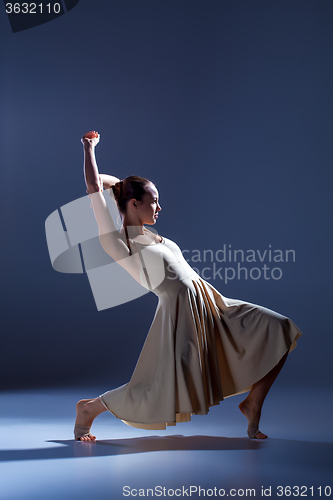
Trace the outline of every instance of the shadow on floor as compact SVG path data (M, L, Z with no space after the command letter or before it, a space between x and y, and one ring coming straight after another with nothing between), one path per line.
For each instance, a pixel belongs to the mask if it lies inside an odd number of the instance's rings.
M208 436L190 436L175 435L164 437L156 436L122 439L115 439L92 442L77 442L73 440L51 440L46 442L64 445L57 447L0 451L0 461L13 461L36 460L90 457L113 456L161 451L231 451L262 450L265 455L286 460L286 454L291 461L294 457L299 462L310 462L314 460L324 468L332 464L333 450L333 443L284 440L271 438L263 441L244 438L232 438Z
M0 451L0 461L60 459L67 458L111 456L160 451L173 451L190 450L195 451L202 450L206 451L215 450L258 450L263 442L251 440L247 438L233 438L206 436L191 436L173 435L175 436L159 437L153 436L137 438L121 439L100 440L93 442L77 442L73 440L51 440L46 442L61 444L65 446L58 447L14 450L4 450Z

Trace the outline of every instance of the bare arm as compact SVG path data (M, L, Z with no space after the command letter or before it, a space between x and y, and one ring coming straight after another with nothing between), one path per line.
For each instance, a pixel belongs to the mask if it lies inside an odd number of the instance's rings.
M99 174L96 160L95 155L95 146L99 143L100 137L92 139L88 139L88 138L84 136L81 140L83 144L84 150L84 169L85 179L87 187L87 192L91 193L99 191L100 187L107 189L111 188L115 184L121 180L117 177L106 174Z
M127 259L130 255L125 236L119 233L114 223L107 205L103 192L103 187L107 189L120 180L118 178L104 174L99 174L98 168L95 155L95 147L99 141L99 135L98 138L90 139L84 137L80 140L83 144L84 156L84 175L87 188L92 205L99 230L99 238L104 251L107 253L134 277L139 283L139 267L136 259Z
M94 213L99 229L99 234L101 243L105 251L115 260L123 259L129 255L129 251L121 236L115 226L102 191L103 190L102 181L99 173L95 155L95 148L99 141L99 137L91 139L84 136L81 140L83 144L84 158L84 174L87 190L89 193Z
M94 193L100 190L100 182L98 169L95 154L95 147L99 141L99 135L98 138L89 139L83 136L81 140L83 144L84 156L84 174L87 190L90 194Z
M104 189L108 189L112 187L115 184L121 180L117 178L117 177L105 174L100 174L99 177L102 184L103 182L103 187Z

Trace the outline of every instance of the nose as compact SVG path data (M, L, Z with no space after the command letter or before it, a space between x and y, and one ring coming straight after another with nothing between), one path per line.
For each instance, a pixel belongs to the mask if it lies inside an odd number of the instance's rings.
M160 206L158 202L157 206L157 210L158 212L162 210L161 206Z

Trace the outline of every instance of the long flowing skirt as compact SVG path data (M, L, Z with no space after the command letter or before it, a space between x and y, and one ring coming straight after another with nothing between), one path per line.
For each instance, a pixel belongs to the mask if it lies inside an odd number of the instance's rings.
M286 352L290 352L296 345L296 341L302 334L291 320L267 308L239 300L224 297L217 290L195 273L188 278L174 283L160 293L156 313L131 379L127 384L102 394L100 399L109 411L129 425L145 429L165 429L166 425L174 425L179 422L189 421L193 414L206 415L210 407L219 404L224 398L250 390L252 385L266 375L280 360Z

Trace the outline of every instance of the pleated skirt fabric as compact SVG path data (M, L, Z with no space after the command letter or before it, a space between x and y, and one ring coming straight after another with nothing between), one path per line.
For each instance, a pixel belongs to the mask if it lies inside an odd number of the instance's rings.
M239 300L224 297L216 289L194 272L192 275L181 281L170 282L157 293L159 300L156 313L131 379L127 384L102 394L99 398L109 411L129 425L144 429L165 429L167 425L189 421L193 414L203 415L208 413L210 407L219 404L224 398L250 390L253 384L258 381L276 366L285 353L293 350L301 333L297 327L290 319L264 307Z

